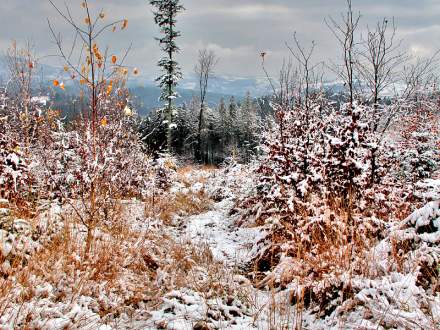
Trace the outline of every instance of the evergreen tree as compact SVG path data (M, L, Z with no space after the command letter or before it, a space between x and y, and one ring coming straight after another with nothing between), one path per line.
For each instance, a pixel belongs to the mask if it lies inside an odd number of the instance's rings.
M151 0L150 4L157 8L154 12L154 19L156 24L160 27L163 37L157 39L165 56L159 60L158 65L164 73L156 79L162 89L162 93L160 99L166 104L163 110L164 120L167 126L167 146L169 152L172 146L172 129L176 126L173 122L173 116L175 112L173 101L178 95L175 89L182 76L181 70L174 58L175 54L180 51L176 43L176 39L182 34L175 29L176 21L176 17L178 13L184 10L184 6L180 5L179 0Z
M230 151L233 153L237 152L236 151L237 143L237 124L238 110L238 106L236 102L234 97L232 95L229 102L227 114L228 114L227 119L227 137L229 142L228 145L230 147Z
M227 117L227 114L226 105L223 97L222 97L218 106L218 111L220 119L220 125L223 127L225 125Z
M242 156L245 161L249 161L250 157L258 143L257 132L258 134L257 111L257 105L252 98L249 91L247 93L245 99L241 107L239 123L239 127L240 137L239 143L242 152Z
M228 109L229 118L233 124L236 123L238 112L238 107L236 102L234 96L231 96Z
M223 158L225 153L226 147L227 142L228 144L227 131L227 126L228 120L226 102L225 104L224 98L221 98L219 103L217 107L218 117L218 133L220 137L219 139L220 145L219 156L220 154Z

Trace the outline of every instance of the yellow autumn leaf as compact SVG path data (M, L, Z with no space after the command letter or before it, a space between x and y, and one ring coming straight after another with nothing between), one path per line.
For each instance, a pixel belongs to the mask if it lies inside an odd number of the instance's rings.
M110 95L112 91L113 87L112 83L111 85L110 83L107 88L107 95Z
M130 116L132 115L132 111L128 106L127 104L124 109L124 113L126 116Z
M63 69L64 69L64 70L66 73L69 69L67 65L65 65Z
M128 20L126 19L124 19L122 25L121 30L125 30L123 29L127 28L128 24Z
M108 126L107 125L108 123L106 118L104 118L106 117L102 118L100 123L102 127Z

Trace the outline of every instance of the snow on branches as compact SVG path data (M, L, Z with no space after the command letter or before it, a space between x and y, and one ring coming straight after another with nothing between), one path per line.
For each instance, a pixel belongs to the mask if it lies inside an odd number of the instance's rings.
M180 31L176 30L176 17L178 13L184 10L184 6L180 5L179 0L150 0L150 4L155 7L154 16L154 21L159 26L163 36L157 39L162 51L166 55L158 61L158 65L164 73L156 79L162 91L160 98L165 104L163 121L167 124L167 143L168 151L170 151L172 146L172 131L175 125L173 125L174 111L173 101L178 95L175 89L179 80L182 78L181 70L174 58L175 54L179 52L179 48L176 43L176 39L180 36Z

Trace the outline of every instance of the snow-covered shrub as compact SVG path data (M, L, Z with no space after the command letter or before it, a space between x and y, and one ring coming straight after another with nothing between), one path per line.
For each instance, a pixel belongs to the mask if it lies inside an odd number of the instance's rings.
M171 186L173 182L176 179L177 161L175 158L167 154L165 154L152 162L152 169L154 173L154 177L153 178L154 182L153 184L157 191L159 193L167 191Z
M302 213L307 214L312 211L308 204L312 192L319 192L319 184L322 180L322 169L320 165L320 159L323 149L319 142L322 125L315 113L320 109L316 105L309 113L300 108L289 110L280 107L276 113L276 125L265 134L263 148L264 155L258 170L259 180L257 187L257 201L262 204L262 211L268 215L273 212L283 217L291 218Z
M370 110L367 106L355 104L353 108L344 105L338 110L331 104L322 103L315 113L310 113L313 131L308 133L305 119L296 121L294 117L303 112L278 112L274 130L267 133L263 154L258 172L259 181L253 194L238 206L245 208L244 217L253 217L266 233L265 238L254 244L260 252L253 261L255 265L254 275L258 286L293 290L292 301L319 311L322 318L331 315L339 305L349 300L356 291L347 281L351 271L362 278L366 266L364 262L370 248L387 235L388 221L404 218L417 204L412 205L413 196L406 183L395 175L399 156L394 145L386 143L379 144L380 134L372 132L366 115ZM375 152L376 180L371 181L372 156ZM325 120L320 120L322 112L326 114Z
M440 137L440 124L438 115L429 111L420 110L403 118L399 133L400 137L399 146L400 166L398 175L409 182L414 183L421 179L429 178L436 169L438 169L440 162L440 153L439 149Z
M42 138L40 131L43 115L45 111L40 104L32 101L31 92L32 73L34 66L29 64L33 56L26 51L18 49L14 42L13 48L8 51L7 60L10 66L11 74L10 86L0 89L0 198L8 199L22 210L29 209L30 203L37 191L33 184L32 161L32 147L37 140Z
M125 115L123 109L112 104L104 112L105 114L97 131L96 142L94 146L89 126L83 125L82 119L74 123L71 130L67 130L64 124L59 119L57 129L52 131L48 143L40 147L40 168L44 174L40 179L41 184L46 185L51 197L70 198L83 198L90 193L90 183L95 181L101 194L105 194L106 198L127 198L136 197L141 198L148 193L151 178L150 169L150 158L143 152L141 143L136 131L134 119ZM95 147L96 158L93 157Z
M362 188L365 183L365 177L368 169L366 163L366 150L364 147L366 140L366 133L367 125L360 121L361 113L366 110L357 104L352 107L347 103L338 112L334 113L325 130L325 156L323 160L323 169L327 200L331 202L338 200L339 206L350 212L355 208L361 196Z
M29 172L29 159L25 156L20 144L13 136L10 131L10 126L6 118L0 118L0 198L8 199L12 202L19 204L27 199L31 190L31 175Z

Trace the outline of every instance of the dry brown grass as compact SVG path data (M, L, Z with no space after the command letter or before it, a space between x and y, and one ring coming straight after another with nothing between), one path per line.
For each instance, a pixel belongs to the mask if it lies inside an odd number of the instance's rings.
M168 225L172 224L173 217L177 215L182 216L199 214L209 210L212 205L212 200L202 191L198 192L189 192L185 193L179 192L175 194L166 194L152 198L149 198L146 203L146 213L147 217L154 218L157 216L163 221L163 223Z
M111 314L119 314L118 309L135 304L140 301L151 301L158 291L158 287L154 285L157 267L145 244L148 238L142 237L141 233L131 230L128 225L115 226L102 232L94 241L92 252L88 257L83 255L85 241L83 232L78 231L79 220L72 217L65 217L66 221L62 230L47 244L41 249L33 254L30 259L24 267L13 267L13 272L1 287L0 312L7 313L7 308L14 304L23 304L29 302L33 299L47 298L48 294L36 297L35 287L40 284L49 283L53 288L51 296L54 301L67 303L75 301L79 296L91 296L98 300L100 293L99 284L105 283L104 293L120 294L125 300L118 301L118 306L110 308L104 304L100 307L99 313L102 317ZM13 293L17 291L21 292L18 296Z
M162 297L171 290L186 288L198 293L204 299L238 297L247 304L251 304L251 298L248 291L235 286L233 279L235 271L214 260L210 247L206 243L183 240L179 241L167 233L167 225L171 224L174 216L193 215L207 211L213 203L202 189L196 192L184 188L184 192L168 193L143 202L144 212L142 219L161 219L161 228L153 227L145 232L134 228L134 215L126 216L122 203L112 203L112 209L102 213L109 214L108 221L97 222L91 251L88 255L84 255L85 229L80 220L73 211L65 211L62 215L64 225L62 230L47 240L43 247L33 254L25 265L13 267L13 275L7 279L1 289L0 306L0 316L11 314L11 305L15 309L23 307L20 327L31 326L41 311L29 310L29 306L42 299L48 299L52 303L66 305L79 302L81 297L90 297L98 303L97 313L103 322L109 322L117 327L118 317L124 313L134 320L147 317L148 311L157 309L162 303ZM190 173L194 169L189 168L178 170L185 174L181 179L189 178L183 186L190 187L196 182L205 183L206 176L191 178ZM97 327L96 320L85 319L75 321L74 328ZM34 288L50 283L51 289L43 292ZM113 303L109 304L100 299L112 296Z
M90 254L84 255L85 233L80 220L73 212L65 212L62 216L64 224L63 229L55 235L23 265L13 265L13 270L1 287L0 308L0 316L10 314L12 306L23 306L44 298L49 299L56 303L69 304L76 301L82 296L91 297L99 303L98 315L104 320L117 319L122 312L130 314L135 319L140 310L157 308L162 302L161 297L171 290L185 287L189 287L208 296L213 294L222 295L229 289L225 288L226 276L231 276L223 265L214 261L209 247L205 244L186 241L178 242L161 230L144 232L132 229L125 215L121 215L123 207L116 202L112 211L112 221L99 223L95 231L95 235ZM165 224L170 223L174 215L188 215L201 213L211 207L211 202L204 192L194 192L170 194L156 198L153 208L145 202L145 218L158 216ZM20 327L30 326L37 317L38 311L27 310L19 313L26 315L26 321L21 320ZM49 283L53 289L44 293L36 293L35 287ZM89 319L77 321L74 327L94 326ZM100 300L101 295L114 297L115 303L110 305ZM159 282L157 276L159 268L162 274Z
M312 305L318 308L318 315L327 316L331 314L338 305L352 298L354 294L351 284L352 276L368 271L371 260L368 256L370 249L377 241L383 228L367 219L354 219L340 207L335 210L329 209L320 216L319 220L315 218L311 222L307 214L302 214L298 221L293 223L286 219L281 219L279 228L272 232L268 243L270 248L256 262L254 271L255 279L254 283L259 288L265 288L272 290L279 288L290 293L290 297L286 298L282 302L274 301L268 305L269 321L268 327L278 324L288 324L288 329L300 329L302 325L302 313ZM263 271L270 270L269 275Z

